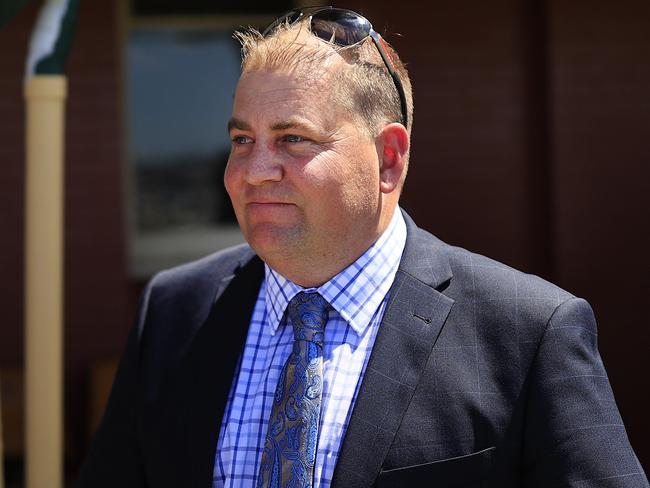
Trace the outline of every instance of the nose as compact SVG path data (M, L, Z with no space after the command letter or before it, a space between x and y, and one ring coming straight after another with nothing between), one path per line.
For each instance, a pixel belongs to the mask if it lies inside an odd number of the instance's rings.
M281 181L283 174L283 168L276 152L260 143L254 145L246 163L244 169L244 180L251 185L261 185L265 183Z

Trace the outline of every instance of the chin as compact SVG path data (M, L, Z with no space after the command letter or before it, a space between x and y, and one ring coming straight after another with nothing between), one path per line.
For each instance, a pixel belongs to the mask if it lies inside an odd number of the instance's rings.
M294 257L300 254L299 250L302 248L299 236L303 233L295 226L290 226L266 223L268 224L258 224L244 233L247 241L253 250L265 261L284 256L289 258Z

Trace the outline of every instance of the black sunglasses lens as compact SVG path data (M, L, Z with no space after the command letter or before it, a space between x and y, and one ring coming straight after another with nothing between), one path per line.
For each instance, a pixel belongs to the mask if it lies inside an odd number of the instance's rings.
M335 9L321 10L313 15L311 21L311 30L313 34L322 39L340 46L347 46L355 44L366 38L369 34L372 28L370 22L366 19L353 12Z

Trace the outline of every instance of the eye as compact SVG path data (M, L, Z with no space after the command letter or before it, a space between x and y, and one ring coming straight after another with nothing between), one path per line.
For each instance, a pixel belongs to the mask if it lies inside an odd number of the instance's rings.
M306 139L304 137L293 134L289 134L285 136L284 135L284 140L289 143L297 143L304 142Z
M247 136L240 135L236 135L231 138L232 142L237 145L249 144L253 142L252 138L251 138Z

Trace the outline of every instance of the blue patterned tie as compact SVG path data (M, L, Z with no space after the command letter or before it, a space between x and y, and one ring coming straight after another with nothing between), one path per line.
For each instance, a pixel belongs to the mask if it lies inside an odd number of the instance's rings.
M288 305L288 314L292 321L294 332L294 343L292 352L283 368L276 388L257 484L258 488L309 488L313 486L313 481L322 393L322 377L324 329L327 320L329 304L319 293L301 292L292 299Z

